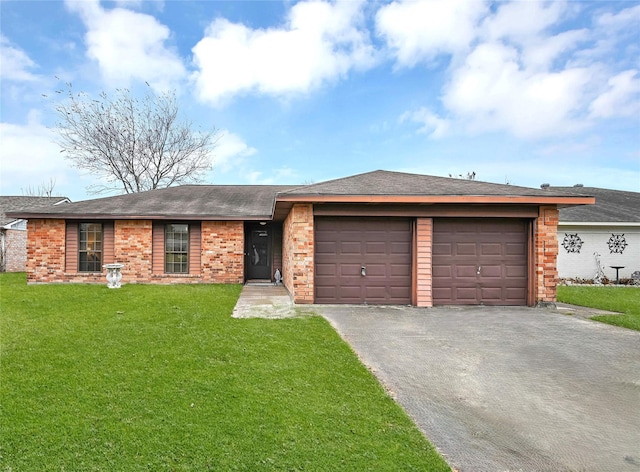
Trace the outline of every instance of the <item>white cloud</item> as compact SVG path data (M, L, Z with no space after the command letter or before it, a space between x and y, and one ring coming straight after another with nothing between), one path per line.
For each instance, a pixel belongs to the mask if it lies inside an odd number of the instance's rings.
M297 3L289 11L285 25L281 28L255 29L223 19L214 20L207 29L205 37L193 47L194 61L198 69L193 75L200 99L216 105L221 103L224 99L243 92L257 92L275 95L283 95L291 93L303 93L344 76L353 69L366 69L374 64L373 50L367 32L359 25L362 21L361 3L346 0L332 4L322 1L308 1Z
M428 134L432 138L436 139L446 136L449 132L451 125L450 121L440 117L432 111L424 107L422 107L414 111L404 113L400 118L400 122L410 121L418 123L422 126L418 129L418 133Z
M488 40L493 41L501 39L508 39L520 42L526 42L529 38L537 37L547 29L556 23L566 9L567 4L563 1L544 2L540 1L518 1L501 4L495 15L488 16L483 23L483 36Z
M538 38L530 43L523 49L522 56L522 62L528 68L533 68L539 70L549 70L554 68L554 63L561 54L568 52L573 51L580 42L588 39L588 31L584 29L563 32L556 35L545 38Z
M407 1L394 3L381 7L376 17L376 30L394 53L396 67L419 67L421 61L436 61L441 57L453 57L445 73L445 83L440 93L441 110L420 108L403 114L403 121L411 120L424 125L417 132L428 133L435 138L451 133L453 129L476 133L503 131L520 138L531 139L554 137L575 133L593 125L593 120L621 116L632 117L640 111L637 67L629 66L627 56L640 47L637 42L637 26L640 21L640 7L636 6L614 13L607 13L592 17L592 26L575 29L567 28L568 21L581 8L568 2L519 1L500 3L491 12L483 2L451 2ZM636 39L629 39L633 26L636 32Z
M640 5L635 5L635 6L627 8L615 14L608 12L604 13L597 18L597 25L610 29L612 28L618 30L628 28L632 28L632 30L636 35L637 33L638 24L640 24Z
M505 130L519 137L534 138L566 133L579 129L582 125L573 118L583 105L583 100L591 75L589 70L584 68L569 68L556 72L536 72L520 67L517 49L497 43L479 45L467 58L464 64L454 72L451 80L445 90L443 103L475 132Z
M590 106L590 116L594 118L603 118L631 116L640 117L640 75L638 70L627 70L609 79L607 89L592 102Z
M237 166L246 158L254 155L257 151L254 147L250 147L243 141L241 137L236 134L232 133L227 130L221 130L218 135L218 140L213 152L214 160L214 171L219 170L225 172Z
M2 169L2 193L20 195L23 189L36 188L44 182L48 182L52 179L58 184L62 184L68 180L67 176L70 172L70 167L61 154L59 146L55 142L56 136L54 132L40 123L38 113L31 111L27 124L0 123L0 141L2 145L0 149L0 161Z
M30 70L36 68L36 65L23 50L13 44L4 35L0 34L0 76L3 80L20 81L34 81L39 78Z
M185 76L186 72L180 57L165 44L170 38L171 34L169 28L161 24L152 16L120 8L105 11L97 0L79 2L71 0L67 0L66 5L70 10L79 14L88 29L85 38L87 49L87 55L98 63L104 80L111 85L127 86L132 79L149 82L154 88L167 89Z
M452 54L466 51L476 36L477 23L487 11L488 7L484 1L450 0L430 0L414 1L391 2L378 10L376 17L376 32L386 40L387 44L395 54L398 66L412 67L423 60L430 60L441 54Z

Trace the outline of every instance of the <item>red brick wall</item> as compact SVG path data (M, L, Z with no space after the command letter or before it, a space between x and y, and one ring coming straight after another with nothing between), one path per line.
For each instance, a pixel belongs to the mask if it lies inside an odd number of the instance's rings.
M205 282L220 283L244 283L244 224L241 220L232 222L202 222L202 276Z
M4 270L7 272L24 272L26 269L27 250L26 252L27 240L27 230L6 229L5 232L5 262Z
M244 283L244 222L202 222L201 240L199 245L193 245L194 249L200 251L200 267L193 267L193 274L153 274L153 225L151 220L116 220L114 226L113 259L105 262L115 262L124 264L122 283ZM26 269L29 283L52 283L61 282L106 283L106 271L99 273L82 273L71 270L65 271L66 244L65 243L66 225L64 220L47 220L37 219L28 221L28 260ZM104 247L104 255L108 254L111 249ZM163 254L157 256L162 258Z
M65 220L49 219L30 219L27 224L27 261L26 266L28 283L41 282L48 283L64 281L65 239Z
M152 220L116 220L114 227L114 262L124 264L122 271L123 276L122 283L145 283L151 281L152 273Z
M557 233L557 229L559 217L559 213L556 207L548 207L544 206L540 208L539 217L535 220L534 227L534 285L535 299L536 303L545 302L556 302L556 286L558 278L557 265L558 248Z
M432 250L433 220L430 218L418 218L416 222L416 253L415 262L416 266L414 274L416 278L415 284L416 286L416 305L419 307L433 307L432 290Z
M307 304L314 302L314 235L313 206L309 204L295 204L284 222L283 231L283 283L292 296L295 303Z

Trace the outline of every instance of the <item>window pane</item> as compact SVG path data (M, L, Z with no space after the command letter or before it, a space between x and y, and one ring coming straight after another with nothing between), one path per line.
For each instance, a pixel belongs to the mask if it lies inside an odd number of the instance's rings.
M101 272L102 268L102 224L98 223L79 223L78 254L78 262L79 260L78 270L82 272Z
M188 273L189 229L189 224L167 224L165 227L165 273Z

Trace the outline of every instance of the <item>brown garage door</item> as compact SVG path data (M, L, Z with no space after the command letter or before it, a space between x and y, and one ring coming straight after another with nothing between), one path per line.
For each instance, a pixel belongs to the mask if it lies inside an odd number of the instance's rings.
M434 219L432 266L433 272L433 304L527 305L527 265L528 243L527 232L528 224L526 220L514 219Z
M391 218L338 218L322 217L315 220L315 302L337 304L411 304L411 225L409 219Z

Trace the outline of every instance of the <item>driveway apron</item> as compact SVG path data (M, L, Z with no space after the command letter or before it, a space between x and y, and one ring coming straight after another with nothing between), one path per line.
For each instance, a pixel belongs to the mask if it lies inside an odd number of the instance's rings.
M455 307L424 309L411 307L327 306L315 307L334 327L402 406L456 471L640 471L640 332L560 314L550 310L521 307Z

